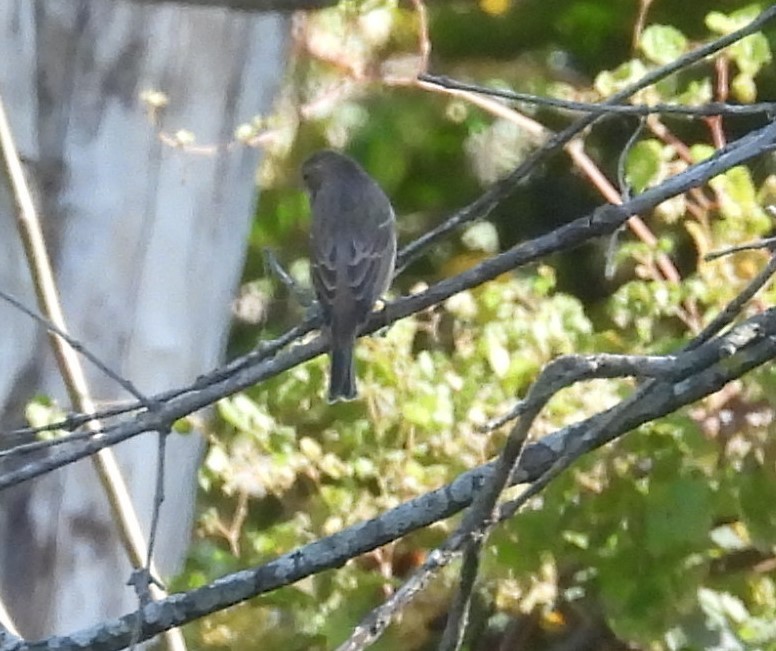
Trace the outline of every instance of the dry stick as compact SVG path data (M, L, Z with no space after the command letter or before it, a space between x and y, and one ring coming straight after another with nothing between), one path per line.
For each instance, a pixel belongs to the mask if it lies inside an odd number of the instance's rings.
M629 201L632 195L630 186L628 182L625 167L626 160L632 149L635 145L643 130L645 121L642 119L629 138L618 159L617 172L617 176L620 195L624 201ZM608 281L613 279L616 269L615 255L617 251L619 240L624 228L620 227L614 231L610 237L606 252L604 268L605 270L605 277Z
M732 246L716 251L711 252L704 256L704 260L708 262L736 252L756 250L760 250L764 248L771 248L776 246L776 237L769 237L753 242Z
M157 431L158 441L156 476L152 514L145 564L142 569L135 570L129 582L135 588L141 607L148 604L153 598L152 587L161 589L161 594L166 596L163 586L158 583L155 574L152 570L153 564L153 555L156 539L161 508L164 498L166 447L167 438L171 430L169 429ZM137 613L130 651L134 651L140 640L142 621L142 616L139 606ZM183 642L180 629L170 629L179 633Z
M66 324L35 204L23 171L3 102L0 96L0 144L17 210L17 224L41 311L59 332L66 333ZM144 567L147 550L141 526L128 489L112 451L105 448L90 458L107 497L120 539L134 568ZM72 403L81 412L89 413L95 411L85 374L76 350L58 334L49 332L49 336L61 375ZM164 634L170 649L185 650L185 644L180 630L174 629ZM102 428L97 421L91 420L85 426L91 431L98 432ZM165 598L166 592L153 587L156 598Z
M479 536L473 535L471 540L465 545L462 557L459 586L452 604L448 610L446 623L441 640L438 647L438 651L459 651L463 643L469 620L471 597L478 578L482 549L486 541L485 535Z
M639 5L639 9L636 21L634 27L631 47L634 52L638 49L640 39L645 25L647 12L653 0L640 0Z

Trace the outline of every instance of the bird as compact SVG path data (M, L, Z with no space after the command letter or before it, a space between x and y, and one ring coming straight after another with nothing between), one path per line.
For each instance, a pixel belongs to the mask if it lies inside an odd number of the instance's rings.
M328 333L330 349L330 368L328 401L351 400L358 397L353 355L356 338L377 302L390 286L394 271L397 245L394 210L389 199L375 180L353 159L341 153L327 149L316 152L304 161L301 168L303 181L308 194L312 218L310 237L311 281L322 312L324 331Z

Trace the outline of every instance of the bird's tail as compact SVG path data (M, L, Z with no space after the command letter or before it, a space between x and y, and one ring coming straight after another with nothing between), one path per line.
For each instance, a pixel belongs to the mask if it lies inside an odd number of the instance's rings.
M355 340L334 344L331 351L330 378L328 401L332 403L341 400L351 400L356 398L357 394L353 353L354 351Z

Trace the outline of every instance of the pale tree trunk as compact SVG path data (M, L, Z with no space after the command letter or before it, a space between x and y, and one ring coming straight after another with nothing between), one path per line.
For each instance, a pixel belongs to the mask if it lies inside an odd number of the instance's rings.
M269 110L284 63L287 23L283 16L174 5L141 5L119 0L1 0L0 13L0 89L19 148L37 182L44 225L70 332L146 394L186 384L217 364L224 347L233 296L240 273L255 196L254 181L259 152L243 146L227 147L237 125ZM31 638L76 630L135 608L134 591L125 585L131 571L91 463L86 460L34 482L0 493L0 594L23 636ZM0 431L22 425L24 404L37 393L49 394L70 408L43 330L14 309L0 303ZM156 560L165 576L179 570L189 539L202 437L173 435L169 442L166 499L162 508ZM34 307L35 299L15 224L6 182L0 190L0 286ZM152 505L157 441L151 433L115 449L146 531ZM194 133L198 143L218 145L213 151L194 153L162 143L158 130L173 133L182 128ZM128 397L113 382L86 365L92 391L101 404ZM148 88L166 93L169 103L154 125L138 95Z

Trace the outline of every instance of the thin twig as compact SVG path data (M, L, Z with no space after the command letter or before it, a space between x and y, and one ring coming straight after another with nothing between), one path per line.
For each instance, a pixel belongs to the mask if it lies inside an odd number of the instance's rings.
M711 252L704 256L704 260L708 262L737 252L766 249L770 249L776 246L776 237L770 237L758 240L754 242L727 247L713 252Z
M504 89L485 87L477 84L464 82L443 75L423 74L417 78L422 82L448 90L456 90L528 104L547 107L599 116L606 115L645 117L653 115L671 115L683 117L703 117L769 115L776 111L776 102L763 102L744 104L732 104L724 102L711 102L698 106L693 106L674 104L652 104L648 105L596 102L582 102L513 91Z
M776 253L770 257L767 264L734 299L730 301L720 313L688 344L688 348L694 348L709 340L730 323L739 314L742 309L754 296L772 277L776 271Z
M620 195L623 201L628 201L631 197L631 186L627 180L626 167L627 158L638 140L645 126L645 122L641 120L638 125L629 138L618 159L617 174L619 190ZM607 247L605 261L605 279L612 280L616 271L616 262L615 258L620 235L624 232L624 228L620 227L613 232L609 240Z
M117 383L146 407L148 399L134 385L131 381L123 377L114 371L78 340L71 336L64 330L56 326L53 322L39 314L8 293L0 289L0 298L8 303L34 320L50 333L55 335L66 342L71 348L89 361L105 375Z
M474 536L464 548L460 573L459 586L452 604L447 613L447 620L439 646L437 651L457 651L461 648L468 625L471 597L478 577L482 550L485 540L484 536Z
M314 300L310 291L299 285L296 281L283 267L278 260L273 251L269 248L264 248L262 251L264 258L270 270L276 277L287 289L298 303L303 307L308 308L313 304Z

